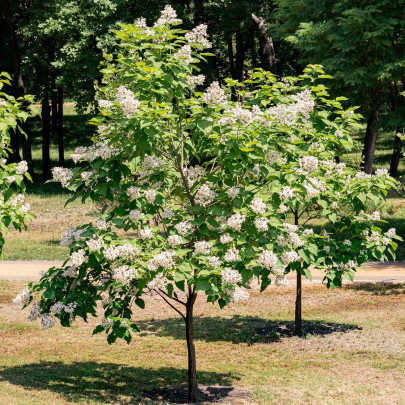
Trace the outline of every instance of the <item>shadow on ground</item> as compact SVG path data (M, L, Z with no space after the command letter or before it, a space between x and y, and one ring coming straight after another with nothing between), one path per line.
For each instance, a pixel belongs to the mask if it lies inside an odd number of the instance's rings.
M29 389L40 390L49 390L63 396L68 402L89 401L98 401L102 403L121 403L123 396L131 398L129 403L125 397L125 403L138 404L142 397L142 391L157 392L167 390L167 387L176 386L178 390L184 391L187 379L187 370L170 367L164 367L157 369L125 366L112 363L78 362L67 364L60 362L42 362L6 368L0 371L0 380ZM230 384L238 378L230 374L223 374L201 371L196 374L200 385L217 385L228 386L229 394L233 389Z
M357 291L363 291L368 292L374 295L384 296L405 294L405 283L393 283L381 281L382 282L360 282L356 283L348 284L346 288Z
M294 324L289 321L270 322L262 318L256 317L235 315L231 318L195 316L194 335L196 340L215 341L225 341L235 343L243 343L252 344L257 343L276 342L285 337L293 337ZM180 318L167 318L169 319L140 321L136 323L141 330L141 334L151 333L161 336L169 336L178 339L185 339L185 333L184 321ZM303 325L304 337L315 336L325 336L334 333L347 332L351 330L360 330L361 328L355 325L350 324L328 323L317 320L307 320Z

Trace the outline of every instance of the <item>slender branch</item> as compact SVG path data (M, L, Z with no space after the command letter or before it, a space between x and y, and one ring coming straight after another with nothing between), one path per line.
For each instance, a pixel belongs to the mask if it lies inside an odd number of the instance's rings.
M160 297L173 309L185 320L186 319L185 315L174 306L162 295L156 290L155 290Z
M174 297L170 297L164 290L160 289L159 290L160 292L164 294L164 295L177 302L185 306L186 304L186 303Z

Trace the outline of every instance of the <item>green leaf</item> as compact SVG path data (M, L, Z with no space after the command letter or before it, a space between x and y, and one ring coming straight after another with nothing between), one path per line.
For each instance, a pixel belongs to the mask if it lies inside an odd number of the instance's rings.
M206 291L210 289L211 288L211 284L208 280L202 279L198 279L195 286L195 290L200 291Z

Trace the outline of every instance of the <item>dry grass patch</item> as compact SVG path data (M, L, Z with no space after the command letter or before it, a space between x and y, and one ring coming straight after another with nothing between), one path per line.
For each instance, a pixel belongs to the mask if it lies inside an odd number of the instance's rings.
M196 309L196 323L195 327L199 384L204 385L234 386L251 390L253 397L240 403L281 404L305 403L312 404L403 404L405 396L404 372L405 316L404 311L405 297L403 285L382 286L368 284L356 285L329 292L322 285L305 285L303 301L304 319L309 322L341 327L341 331L303 337L281 337L275 333L259 334L258 329L272 325L283 325L293 319L294 288L271 288L263 294L254 291L248 304L235 304L222 310L199 299ZM142 330L129 346L121 342L109 347L102 335L90 336L96 322L92 320L87 324L77 321L71 329L58 326L45 332L26 320L26 313L9 303L14 294L24 287L24 282L1 282L0 287L0 346L2 350L0 361L0 397L5 404L69 404L142 403L142 391L182 385L186 380L186 355L183 323L158 297L148 297L146 310L135 313Z

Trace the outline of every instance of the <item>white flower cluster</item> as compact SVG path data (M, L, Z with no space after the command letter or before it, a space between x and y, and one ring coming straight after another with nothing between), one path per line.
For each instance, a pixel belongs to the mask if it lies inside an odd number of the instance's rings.
M239 193L240 192L240 188L236 187L231 187L226 190L229 198L233 200Z
M220 242L223 244L225 244L229 243L233 241L233 239L230 235L229 233L223 233L225 234L221 234L220 238Z
M239 213L236 213L232 215L227 221L228 226L233 229L239 231L241 230L242 223L245 221L246 217L243 215Z
M131 244L127 243L128 244L114 246L110 246L106 248L104 248L103 253L103 254L106 259L106 260L113 261L117 259L118 258L130 258L134 256L139 253L139 249L133 247Z
M239 252L236 248L232 247L234 248L229 248L226 252L224 256L224 260L228 262L235 262L240 260Z
M84 249L77 250L79 251L74 252L70 255L70 259L73 264L74 265L78 267L79 266L80 266L88 261L88 258Z
M230 267L226 267L225 269L221 271L221 275L222 285L231 284L236 284L242 282L242 277L240 273L236 270L234 270Z
M145 171L152 170L150 169L155 169L159 168L165 164L164 161L163 161L157 157L154 157L147 155L146 154L142 163L142 169Z
M110 328L113 324L113 320L109 318L103 318L101 324L102 327L106 330Z
M375 176L378 177L382 177L389 176L389 174L388 169L377 169L375 173Z
M13 299L13 303L19 304L26 305L29 303L31 296L28 287L27 287Z
M208 40L207 29L207 25L205 24L200 24L192 30L185 34L185 38L188 42L189 43L194 44L198 44L200 49L209 48L211 44Z
M62 239L60 243L61 246L68 246L75 241L77 241L81 240L81 239L80 235L85 231L82 229L77 229L73 227L72 227L65 231L62 235Z
M90 252L94 252L99 250L104 246L104 242L102 238L99 236L97 236L85 242L88 247Z
M73 177L73 173L71 169L69 169L61 167L55 167L52 169L53 179L60 182L61 182L62 187L67 188L68 188Z
M187 79L187 80L193 90L197 85L201 85L203 84L205 80L205 76L201 74L202 75L190 76Z
M132 91L121 85L118 87L116 95L116 100L121 106L124 114L128 119L137 112L141 103L139 100L135 99L134 94Z
M288 251L283 253L281 259L285 266L287 266L291 263L293 262L300 261L300 256L294 251Z
M187 181L190 187L196 182L200 181L202 177L206 174L206 172L204 168L198 165L188 168L184 169L185 174L187 179Z
M192 52L191 46L186 44L186 45L183 46L173 55L175 59L182 60L187 64L191 63L193 61Z
M317 157L308 155L299 159L299 164L302 170L303 169L305 172L310 173L311 173L317 169L319 161Z
M154 279L147 283L147 288L149 288L151 290L160 290L165 289L168 284L169 284L169 280L166 278L162 272L161 272L157 274Z
M281 204L278 209L277 212L280 213L284 213L288 211L289 209L289 207L283 204Z
M127 285L135 278L138 277L138 272L137 270L133 268L129 268L129 266L128 265L124 265L112 270L112 278L116 281L120 282Z
M277 257L274 253L273 251L265 250L263 250L259 256L258 261L258 262L260 266L269 270L274 270L277 262Z
M41 316L41 321L40 325L42 329L48 329L54 326L54 319L51 315L45 314Z
M295 196L294 189L293 189L288 186L284 186L282 189L282 191L280 193L280 197L282 200L286 200L291 199Z
M168 238L168 243L173 247L175 247L182 244L183 242L182 237L178 235L170 235Z
M75 302L69 303L66 305L64 304L60 301L58 301L49 308L50 312L57 315L61 314L62 312L69 313L73 313L75 308L77 307L77 303Z
M168 208L166 208L163 213L163 218L167 219L171 219L175 214L172 209Z
M308 194L308 198L311 199L316 197L322 192L326 192L326 187L322 185L326 183L325 182L314 177L307 177L307 178L304 182L304 186Z
M77 270L76 266L72 265L74 266L67 267L69 268L63 272L62 275L64 277L76 278L78 277Z
M230 110L225 110L224 115L218 122L219 125L232 125L239 121L243 125L247 125L251 123L253 119L252 111L244 108L239 104L237 104L236 107Z
M204 184L198 190L195 196L195 202L200 205L204 207L205 207L211 203L217 195L217 193L212 190L208 185Z
M144 228L142 228L139 232L141 239L144 240L153 238L153 233L151 229L152 228L146 227Z
M4 98L0 98L0 106L6 106L6 100Z
M144 216L144 214L140 211L136 209L135 210L131 210L129 214L129 219L134 222L136 222L143 218Z
M278 162L281 157L282 157L282 153L273 151L267 151L265 155L267 162L269 165L273 165Z
M71 154L72 159L76 163L80 161L87 161L91 162L95 160L100 157L104 160L108 159L119 154L120 153L120 149L110 146L103 142L98 142L88 147L78 147L75 149L75 153Z
M235 285L234 290L225 289L224 291L229 295L230 295L230 301L235 303L237 302L241 302L246 301L249 299L250 295L248 291L241 287Z
M154 189L144 190L144 195L148 202L152 204L153 204L154 201L156 197L157 192Z
M16 170L16 174L21 175L27 172L28 170L28 165L26 161L24 159L17 164Z
M184 236L190 232L193 228L192 224L191 223L187 221L183 221L178 223L174 226L177 231L180 235Z
M175 264L174 259L175 253L173 252L168 251L164 251L157 254L152 258L148 261L148 270L153 271L157 270L160 266L164 268L165 269L170 269L174 268Z
M225 94L224 90L222 89L217 81L214 81L208 88L204 94L203 95L203 101L208 104L222 104L227 102L227 97Z
M269 229L268 228L269 219L265 217L259 217L261 218L256 218L254 222L257 231L261 232L265 232Z
M101 100L98 100L98 105L100 108L104 108L108 110L108 109L112 108L114 104L111 101L103 99L99 99Z
M285 276L286 275L277 275L276 277L275 284L277 287L282 286L288 286L289 284L289 282Z
M220 261L219 257L215 256L209 256L211 257L207 257L208 265L208 267L213 268L218 268L222 266L222 262Z
M28 316L28 319L31 323L41 317L41 311L40 302L37 302L33 304L31 308L30 313Z
M196 254L201 254L206 255L210 254L211 250L213 246L212 242L202 241L196 241L194 245L194 249L195 249L193 253Z
M161 11L161 15L159 19L155 22L154 27L158 27L167 24L178 24L182 22L182 20L177 18L177 16L176 12L170 5L166 5L164 9L164 10Z
M257 214L264 214L266 210L267 206L266 205L261 198L254 198L250 206L253 212Z

